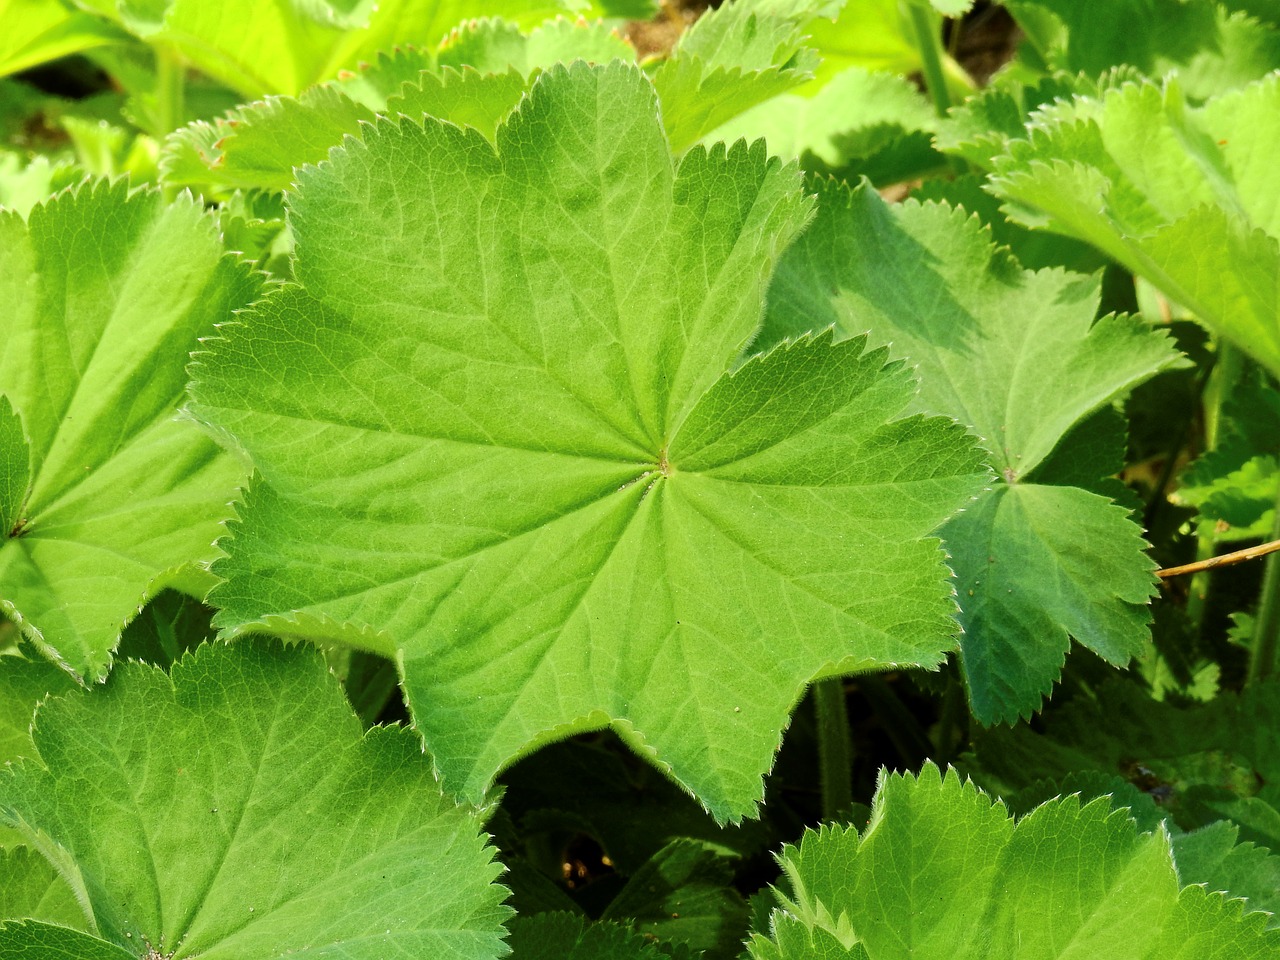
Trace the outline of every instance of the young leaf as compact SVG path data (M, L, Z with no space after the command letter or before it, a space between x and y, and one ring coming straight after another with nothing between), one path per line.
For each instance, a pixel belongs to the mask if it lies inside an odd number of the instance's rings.
M860 838L855 829L836 826L807 832L799 846L783 849L782 866L789 886L772 918L774 938L758 933L748 946L756 960L796 960L813 956L862 957L868 960L1086 957L1133 958L1273 957L1280 941L1265 933L1260 916L1242 920L1237 906L1190 886L1180 894L1166 833L1139 834L1124 811L1111 812L1105 799L1081 806L1076 798L1051 800L1014 824L1004 810L951 771L944 777L929 763L918 776L882 776L871 822Z
M0 212L0 299L8 311L0 322L0 389L19 415L30 446L31 480L16 526L0 531L0 608L42 653L80 675L98 679L105 673L121 629L146 599L167 585L207 589L196 564L208 561L244 469L190 424L176 419L176 401L183 395L189 351L224 318L253 300L261 281L223 254L213 223L189 198L166 204L157 192L128 194L126 184L97 183L33 209L29 223ZM12 417L8 419L7 457L12 463Z
M1128 318L1108 317L1093 323L1098 299L1097 280L1054 270L1028 272L996 250L978 221L946 207L909 203L891 209L865 184L853 191L830 182L819 184L819 216L812 227L784 257L770 291L763 343L833 323L842 336L863 333L917 364L922 375L917 410L952 415L978 433L1003 481L950 523L943 531L958 579L964 629L960 650L973 711L982 723L1011 720L1034 711L1057 677L1071 636L1116 664L1141 651L1147 633L1146 601L1154 591L1153 569L1138 527L1108 498L1073 485L1081 481L1052 475L1050 455L1072 427L1154 373L1179 362L1167 338Z
M1177 83L1128 85L1096 99L1080 98L1059 107L1029 132L1030 139L1011 143L1009 153L996 159L992 187L997 194L1019 205L1011 210L1023 222L1080 237L1092 243L1190 309L1201 322L1280 376L1280 323L1275 292L1280 274L1280 205L1267 162L1280 148L1280 127L1271 121L1280 109L1280 76L1273 76L1193 109L1187 106Z
M606 725L664 767L722 819L751 812L790 709L814 676L893 663L937 664L950 644L952 604L931 529L973 495L985 478L974 448L953 423L896 418L911 397L907 371L858 343L808 338L726 373L754 331L775 257L808 216L797 173L766 157L762 145L692 151L676 166L661 131L653 89L635 67L617 63L548 71L490 146L480 135L444 124L382 123L320 168L306 170L292 208L301 285L268 298L199 363L192 412L250 450L263 479L251 489L220 569L219 624L232 635L255 627L349 642L398 658L411 711L449 786L479 800L499 769L542 743Z
M90 932L121 947L203 958L281 957L305 951L336 951L354 959L394 955L491 959L502 954L503 889L492 883L500 871L480 836L475 816L443 797L410 730L378 727L364 734L318 652L245 641L234 646L207 645L175 664L171 676L136 661L117 666L103 688L48 701L37 712L34 735L39 757L0 771L0 816L53 858L91 914Z

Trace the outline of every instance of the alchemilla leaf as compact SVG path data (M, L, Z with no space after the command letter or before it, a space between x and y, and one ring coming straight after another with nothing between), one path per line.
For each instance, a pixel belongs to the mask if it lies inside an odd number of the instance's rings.
M767 934L758 932L750 944L751 955L760 960L799 960L812 957L937 960L1038 960L1042 958L1272 958L1280 946L1280 938L1266 932L1263 915L1241 918L1239 906L1193 885L1180 891L1166 832L1140 834L1125 811L1110 811L1106 797L1082 806L1077 796L1049 801L1016 822L1002 808L950 770L944 777L928 763L918 777L894 775L881 778L870 823L860 837L856 829L830 825L808 833L797 847L786 847L781 858L786 882Z
M493 883L500 871L481 835L477 816L443 796L412 732L401 728L376 728L365 733L315 650L244 641L232 647L208 644L173 666L172 676L136 661L117 666L103 688L71 694L40 706L33 731L38 755L0 773L0 822L10 823L54 861L88 911L87 931L137 956L148 948L173 958L313 957L339 955L353 960L405 956L479 960L501 956L505 890ZM0 928L0 943L24 943L26 925Z
M1012 720L1034 711L1057 678L1072 637L1117 664L1141 651L1148 635L1146 602L1154 590L1153 564L1145 555L1141 531L1123 508L1060 472L1051 456L1071 430L1151 375L1180 362L1168 338L1131 318L1111 316L1096 321L1098 279L1056 270L1026 271L996 247L978 220L944 206L910 202L891 208L866 184L852 191L840 184L823 182L817 220L783 259L770 291L763 343L834 323L839 335L868 335L918 366L922 382L915 410L953 416L979 434L1001 481L942 530L956 571L962 611L961 657L974 714L983 723Z
M1012 142L1006 155L996 158L992 187L1022 222L1075 236L1092 243L1193 312L1199 321L1280 376L1280 313L1276 310L1280 275L1280 195L1268 164L1280 145L1280 128L1273 121L1280 107L1280 77L1273 75L1194 108L1189 106L1177 82L1131 84L1050 108L1029 127L1026 140Z
M126 185L101 183L68 193L32 210L28 224L13 214L0 213L0 392L0 499L14 522L0 532L0 611L18 623L26 637L46 655L77 674L96 678L105 673L122 628L147 598L215 555L213 545L246 469L176 413L186 385L189 353L217 322L250 302L260 291L259 279L224 255L213 223L189 198L166 204L158 192L128 194ZM24 437L27 448L27 481L21 482Z
M953 422L900 415L913 394L907 370L857 342L807 337L729 371L755 333L772 264L809 215L797 170L768 159L762 145L692 150L677 164L662 131L653 87L634 66L553 68L497 133L496 148L479 134L442 123L382 122L320 167L304 170L292 207L299 280L229 326L196 368L193 414L250 452L259 471L219 566L220 626L234 634L256 627L339 640L397 656L410 709L449 787L478 800L502 767L546 741L610 724L724 819L751 813L790 710L815 675L897 664L936 665L952 643L954 606L937 542L926 535L976 493L987 477L975 447Z

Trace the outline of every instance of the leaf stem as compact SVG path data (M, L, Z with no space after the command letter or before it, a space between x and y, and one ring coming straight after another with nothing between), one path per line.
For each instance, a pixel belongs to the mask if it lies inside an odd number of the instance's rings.
M907 0L906 4L917 44L921 57L924 81L939 116L945 116L951 104L942 65L942 42L937 20L932 9L913 0Z
M1179 566L1157 570L1156 575L1162 579L1190 573L1197 573L1218 567L1264 557L1280 550L1280 538L1263 544Z
M158 140L184 124L185 117L185 64L175 50L163 43L155 46L156 65L155 120L156 127L154 134Z
M827 821L837 821L848 817L852 804L852 743L843 680L837 677L820 680L814 686L814 700L816 713L820 779L823 818Z
M1263 583L1261 597L1254 628L1253 645L1246 682L1249 686L1280 675L1280 665L1276 662L1280 653L1280 550L1273 550L1268 557L1263 572ZM1276 504L1276 515L1273 525L1273 539L1280 542L1280 492Z

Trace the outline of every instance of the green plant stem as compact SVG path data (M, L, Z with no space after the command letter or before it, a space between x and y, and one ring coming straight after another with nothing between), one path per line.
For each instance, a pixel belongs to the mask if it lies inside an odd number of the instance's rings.
M158 140L184 124L185 118L185 65L177 53L166 45L158 45L155 50L156 62L155 117L156 128L154 134Z
M1247 677L1247 684L1253 684L1273 678L1280 674L1280 665L1276 662L1280 653L1280 551L1269 555L1265 562L1261 597L1257 615L1255 620L1253 645ZM1280 495L1277 495L1276 515L1273 525L1272 539L1280 539Z
M945 116L951 104L942 65L943 52L940 32L932 10L911 0L907 0L908 12L922 61L922 71L926 86L939 116Z
M943 697L937 729L937 736L934 744L935 752L932 758L940 765L945 765L953 760L964 738L962 725L966 714L966 701L964 687L956 677L948 677L947 686Z
M828 678L817 682L814 687L823 818L827 821L837 821L847 817L852 805L852 741L842 678Z

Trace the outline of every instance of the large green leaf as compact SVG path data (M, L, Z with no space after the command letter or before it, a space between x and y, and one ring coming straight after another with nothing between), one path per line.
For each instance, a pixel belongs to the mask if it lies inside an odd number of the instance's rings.
M91 915L90 933L115 945L180 958L350 957L496 958L502 954L503 889L493 883L500 870L482 839L476 815L442 796L415 736L404 728L376 728L364 734L318 652L247 641L235 646L207 645L175 665L171 675L137 662L118 665L104 687L47 702L37 713L34 736L39 756L0 772L0 820L10 823L53 861Z
M1147 633L1146 601L1154 591L1153 564L1145 555L1141 532L1123 509L1089 488L1120 465L1099 466L1090 480L1064 476L1050 456L1072 428L1152 374L1178 361L1167 338L1128 318L1108 317L1094 323L1099 281L1053 269L1029 273L994 248L980 222L943 206L910 202L891 209L867 184L854 190L827 181L819 184L819 218L784 257L771 289L763 341L768 343L833 323L842 337L864 333L919 366L921 385L916 410L952 415L980 436L1002 481L943 530L957 577L964 629L960 650L974 714L984 723L1014 719L1035 710L1059 674L1070 635L1114 663L1123 663L1142 649Z
M189 198L168 204L155 191L128 195L126 184L97 183L33 209L28 225L15 215L0 212L0 300L7 310L0 318L0 389L19 416L29 447L30 478L16 525L0 533L0 608L45 655L86 678L104 675L121 629L148 597L170 584L203 591L208 577L194 565L208 561L245 468L175 414L187 380L186 362L198 339L258 295L261 281L224 255L213 223ZM21 465L11 419L0 409L6 463Z
M1239 907L1193 886L1180 891L1166 832L1139 834L1124 811L1111 812L1105 799L1081 806L1075 797L1049 801L1015 823L1002 808L952 772L943 777L928 763L918 777L893 775L881 779L870 824L861 836L852 828L834 826L808 832L798 846L784 849L782 863L787 887L771 920L771 937L758 932L749 947L757 960L799 960L810 957L1018 960L1049 958L1272 958L1280 948L1280 937L1265 932L1261 915L1241 919Z
M303 175L292 205L301 286L282 290L243 318L196 368L193 413L249 450L259 471L219 570L220 625L232 635L257 627L335 639L397 656L414 718L449 785L478 800L501 767L544 742L609 724L724 818L751 812L791 708L814 676L900 663L937 664L951 643L953 609L936 541L921 538L974 494L985 478L974 447L954 424L921 418L895 419L912 395L907 370L857 342L809 338L727 372L756 329L772 264L808 215L797 172L765 157L763 146L691 150L677 166L662 134L652 87L634 66L554 68L498 134L496 151L480 135L438 122L382 124Z
M1092 243L1190 309L1205 324L1280 376L1280 188L1271 173L1271 160L1280 148L1280 126L1273 122L1280 109L1280 76L1272 76L1196 108L1187 107L1177 82L1131 84L1096 98L1078 98L1050 109L1022 141L1014 141L1005 155L996 158L992 189L1018 206L1012 211L1027 224L1077 236Z
M90 13L77 10L59 0L0 0L0 22L5 25L0 37L0 76L33 68L53 60L124 39L128 36L113 25Z
M29 847L19 846L11 850L0 849L0 920L32 919L82 930L85 925L85 916L68 884L45 858Z

